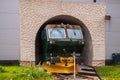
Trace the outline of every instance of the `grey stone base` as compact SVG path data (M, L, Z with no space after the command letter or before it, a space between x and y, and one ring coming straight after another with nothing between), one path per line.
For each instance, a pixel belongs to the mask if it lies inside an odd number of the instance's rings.
M20 65L23 66L35 66L35 61L20 61Z
M92 62L92 66L105 66L105 60L93 60Z
M105 61L105 65L112 65L112 60L110 59L106 59Z
M19 60L0 60L0 65L19 65Z

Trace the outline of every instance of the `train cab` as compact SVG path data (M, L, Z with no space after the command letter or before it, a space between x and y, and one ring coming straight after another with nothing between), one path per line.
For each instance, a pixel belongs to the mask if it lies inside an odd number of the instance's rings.
M45 69L50 72L65 73L73 73L73 69L72 69L74 65L73 64L73 53L76 53L76 64L80 63L81 61L80 62L80 57L82 53L84 46L85 42L84 44L84 39L81 27L79 25L59 24L50 24L46 25L46 26L42 32L43 49L42 53L43 55L43 64L42 64ZM62 70L59 69L61 68Z

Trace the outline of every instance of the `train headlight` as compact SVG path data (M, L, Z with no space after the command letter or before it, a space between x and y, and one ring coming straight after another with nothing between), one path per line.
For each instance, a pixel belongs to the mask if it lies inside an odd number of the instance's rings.
M48 64L50 66L51 65L50 61L47 61L46 64Z
M50 41L50 44L55 44L55 41Z
M84 41L80 41L80 44L84 44Z

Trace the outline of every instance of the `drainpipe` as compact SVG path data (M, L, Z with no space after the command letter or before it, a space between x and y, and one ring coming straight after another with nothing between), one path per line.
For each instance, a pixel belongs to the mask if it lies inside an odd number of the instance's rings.
M98 2L96 1L98 0L93 0L94 3Z

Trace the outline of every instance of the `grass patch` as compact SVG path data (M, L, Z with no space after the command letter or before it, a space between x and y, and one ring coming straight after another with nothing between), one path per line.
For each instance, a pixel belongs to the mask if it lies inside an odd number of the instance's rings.
M0 80L53 80L53 79L50 73L45 72L42 68L40 69L39 69L35 67L27 67L13 66L0 66Z
M104 79L105 80L120 80L120 65L116 65L114 66L109 66L97 67L98 72L99 72Z

